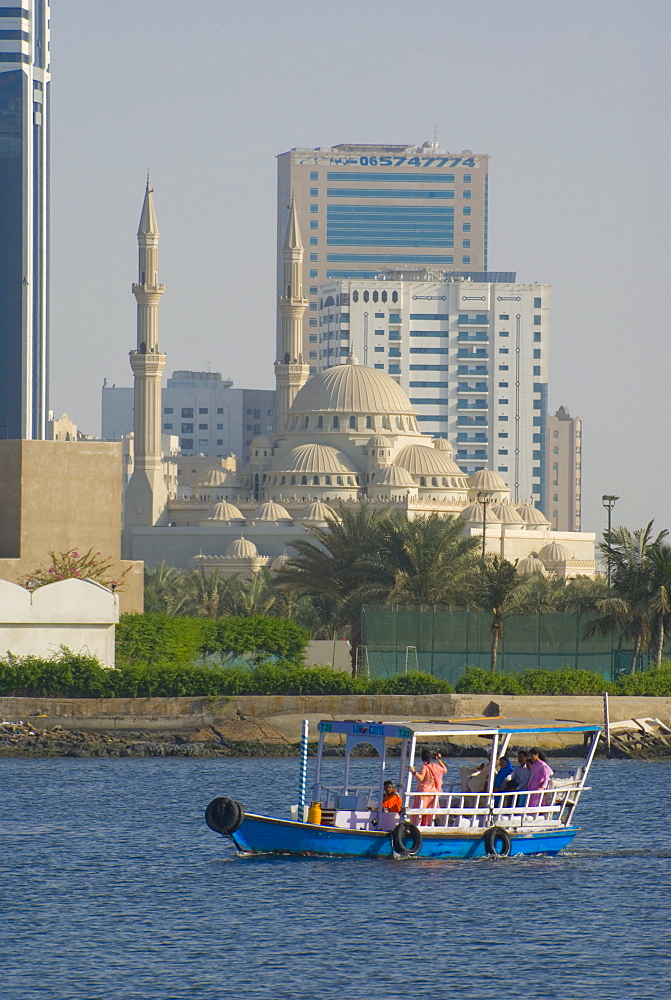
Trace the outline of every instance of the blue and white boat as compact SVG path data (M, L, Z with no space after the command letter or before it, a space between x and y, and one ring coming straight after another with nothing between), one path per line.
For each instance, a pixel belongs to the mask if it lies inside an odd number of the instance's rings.
M600 727L573 722L481 718L428 722L325 720L318 723L319 741L310 808L306 808L308 727L304 720L298 805L291 807L291 818L286 819L247 812L241 803L222 795L212 800L206 809L206 821L212 830L229 838L241 854L263 853L317 856L388 857L406 855L440 859L462 859L496 855L555 855L570 844L578 831L574 816L598 745ZM513 737L516 745L532 743L534 734L572 734L584 746L585 758L580 766L554 773L547 788L539 792L512 791L504 795L494 790L495 767L488 767L483 789L474 790L472 768L459 767L459 780L445 786L439 795L420 795L413 788L412 768L418 744L433 744L459 737L483 741L491 762L504 755ZM335 739L346 745L343 786L326 785L321 779L325 744ZM371 785L353 784L350 780L352 752L365 743L377 753L370 761L374 773ZM386 812L381 808L384 781L393 780L401 794L403 813ZM400 747L400 756L388 756L389 747Z

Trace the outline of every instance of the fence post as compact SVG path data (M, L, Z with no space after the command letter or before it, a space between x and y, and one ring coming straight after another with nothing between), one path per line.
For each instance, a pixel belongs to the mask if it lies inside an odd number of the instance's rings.
M607 757L610 761L611 755L610 727L609 720L609 697L607 692L603 692L604 724L606 740L606 747Z

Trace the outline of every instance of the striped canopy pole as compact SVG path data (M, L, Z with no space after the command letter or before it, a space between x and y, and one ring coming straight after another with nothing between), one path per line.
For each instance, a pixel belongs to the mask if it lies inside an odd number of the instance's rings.
M301 823L304 819L306 800L307 771L308 751L308 732L309 724L308 719L304 719L302 725L301 751L300 776L298 802L298 818Z

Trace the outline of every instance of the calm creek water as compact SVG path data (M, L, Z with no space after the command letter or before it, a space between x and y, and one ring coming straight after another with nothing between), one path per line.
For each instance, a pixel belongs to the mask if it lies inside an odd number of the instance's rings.
M0 995L6 1000L179 1000L358 998L425 998L561 1000L665 1000L671 996L671 844L669 822L671 763L597 762L577 817L583 829L570 853L554 858L445 862L268 858L238 858L228 843L206 829L203 808L215 794L229 793L256 811L275 811L283 817L296 797L298 760L62 760L0 760ZM344 765L338 759L327 762L334 777Z

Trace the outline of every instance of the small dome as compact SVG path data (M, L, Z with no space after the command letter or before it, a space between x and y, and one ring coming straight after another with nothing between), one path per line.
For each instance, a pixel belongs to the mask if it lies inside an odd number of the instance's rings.
M216 487L226 482L230 482L234 477L233 473L229 470L216 466L210 468L195 487Z
M376 475L375 481L370 483L370 490L374 491L375 487L382 486L405 488L409 487L415 489L416 485L413 478L407 470L394 464L390 464L379 476Z
M528 556L523 558L517 562L516 567L517 573L521 575L530 575L536 573L546 575L545 567L539 558L534 554L532 553Z
M483 521L483 504L479 503L472 503L460 511L460 516L469 523L477 525L482 525ZM486 512L486 523L500 523L500 520L494 512L491 505L484 505Z
M254 513L250 515L249 520L258 521L268 521L291 520L291 516L283 506L275 502L270 501L261 504Z
M463 481L464 489L466 484L466 476L456 463L450 459L447 453L426 445L411 444L403 447L394 460L396 464L403 467L413 476L426 475L440 475L459 476Z
M568 560L569 556L567 549L562 545L556 541L552 541L541 549L539 553L539 558L543 563L547 570L551 570L560 566L564 566Z
M279 555L274 558L271 563L271 568L274 572L280 569L289 561L290 557L286 552Z
M415 414L409 398L393 378L379 370L359 365L351 355L347 363L334 366L312 376L298 392L290 408L292 414L333 412L340 414Z
M276 455L273 461L273 471L289 473L330 474L357 474L358 470L353 466L349 458L337 449L331 446L319 444L304 444L291 449L288 453Z
M315 501L307 505L300 513L299 518L302 521L310 521L322 523L326 523L328 518L338 520L336 513L331 507L324 503L319 501Z
M518 513L524 522L529 525L548 525L549 523L542 513L532 504L524 503L517 506Z
M438 451L448 453L450 458L454 455L454 451L453 447L447 438L434 438L432 441L433 447Z
M255 544L243 536L234 540L226 549L226 556L244 559L254 558L258 556L258 550Z
M383 435L374 435L367 441L366 446L368 448L385 448L389 449L393 446L391 440Z
M252 449L272 449L273 445L272 441L264 435L258 435L251 440L250 447Z
M468 478L468 482L469 488L476 490L501 491L508 491L508 486L499 474L489 469L481 469L471 474Z
M525 524L517 509L512 504L506 503L494 504L490 507L502 523L507 524Z
M244 516L241 512L235 505L225 501L217 503L212 507L206 520L226 521L241 520L245 520Z

